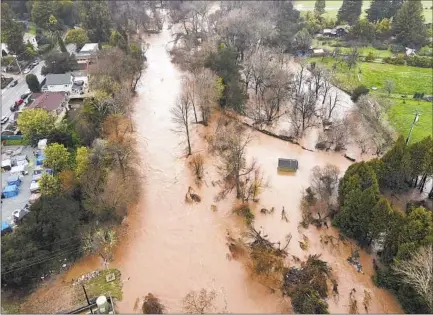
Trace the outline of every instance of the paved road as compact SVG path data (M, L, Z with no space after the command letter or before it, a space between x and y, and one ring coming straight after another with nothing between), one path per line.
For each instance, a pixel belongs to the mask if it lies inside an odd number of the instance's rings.
M2 108L1 107L2 116L7 116L11 119L12 113L10 110L10 106L21 97L19 96L23 94L29 89L25 80L25 74L21 74L18 79L18 84L14 87L7 87L2 90L2 100L1 104ZM41 75L41 70L44 64L44 61L41 61L38 65L31 70L30 73L35 74L38 78L40 82L45 77ZM3 131L7 125L7 124L1 126ZM7 73L5 76L8 77Z

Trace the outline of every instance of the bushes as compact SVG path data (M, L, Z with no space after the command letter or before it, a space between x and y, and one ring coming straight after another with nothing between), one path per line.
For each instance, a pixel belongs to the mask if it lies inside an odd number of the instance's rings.
M408 66L412 66L426 68L432 68L433 66L433 58L431 57L415 56L411 56L407 58L407 64Z
M375 60L375 57L373 53L371 52L370 51L366 57L365 56L365 61L367 62L371 62Z
M321 299L318 293L314 289L308 288L301 288L295 290L292 296L291 300L293 308L296 313L305 314L329 314L328 305L325 301Z
M369 89L367 88L363 85L361 85L354 89L351 95L352 95L351 97L352 101L356 102L359 98L361 95L365 95L369 93Z
M404 60L403 56L398 56L396 57L387 57L383 58L383 62L390 64L397 65L403 65L405 64L405 60Z
M253 223L255 216L251 211L251 209L245 204L243 204L233 210L233 212L239 216L243 217L247 226L249 226Z

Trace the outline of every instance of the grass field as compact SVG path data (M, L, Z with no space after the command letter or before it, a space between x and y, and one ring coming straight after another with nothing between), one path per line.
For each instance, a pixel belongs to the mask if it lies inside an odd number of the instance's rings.
M327 0L326 3L326 9L325 7L326 13L323 15L328 18L336 18L337 13L343 1L341 0ZM295 0L295 8L302 12L312 11L314 10L315 0ZM431 23L433 19L432 15L433 11L430 9L424 9L424 14L427 23ZM365 10L369 8L371 1L369 0L364 0L362 8L362 16L366 15L365 14ZM433 5L431 0L423 0L422 2L424 8L429 8Z
M410 127L415 115L415 111L418 110L420 115L418 123L414 127L411 139L411 143L419 141L432 134L432 128L433 124L432 117L433 116L432 103L423 101L421 102L414 100L408 100L404 101L400 99L397 99L388 114L389 120L398 133L406 137L409 133Z
M394 54L389 50L380 50L370 46L366 47L359 47L358 50L360 55L363 56L367 56L371 51L377 59L378 58L390 57ZM338 42L334 40L324 39L326 40L314 38L312 43L313 47L319 47L325 49L326 49L331 52L338 48L330 45ZM347 47L337 47L340 48L342 54L345 54L350 52L351 48Z
M432 69L385 64L360 62L355 69L349 71L347 66L342 63L337 65L335 79L335 84L345 90L350 91L357 86L362 84L369 88L372 94L378 94L387 96L387 92L383 90L385 80L394 80L395 88L391 96L393 105L388 116L391 123L399 134L407 136L416 111L420 111L420 119L413 132L412 141L417 141L432 134L433 124L432 126L433 107L431 102L412 100L414 92L424 93L428 95L433 95L433 88ZM309 62L315 61L324 64L331 69L336 60L330 57L326 58L310 58ZM406 99L401 98L402 95L407 95ZM378 88L372 91L372 87Z
M412 96L416 92L428 94L433 94L433 86L432 69L376 63L359 62L356 68L349 71L347 66L343 63L338 63L336 77L339 84L346 90L351 90L358 85L362 84L369 88L376 87L378 93L384 93L383 87L385 80L394 80L395 88L393 94ZM336 59L329 57L322 58L318 57L310 58L309 61L315 61L326 65L331 68L336 61ZM360 81L357 79L359 74Z

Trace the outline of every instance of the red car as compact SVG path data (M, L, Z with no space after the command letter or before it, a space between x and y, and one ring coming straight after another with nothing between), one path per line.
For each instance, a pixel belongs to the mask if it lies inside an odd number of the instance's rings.
M20 105L22 104L24 100L21 98L15 102L15 104Z

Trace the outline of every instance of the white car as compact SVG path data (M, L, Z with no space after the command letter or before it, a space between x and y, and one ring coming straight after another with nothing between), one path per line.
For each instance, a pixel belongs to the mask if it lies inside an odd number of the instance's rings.
M31 70L30 68L25 68L23 72L24 74L28 74Z
M2 116L1 120L1 124L4 124L8 122L9 118L10 117L4 116Z

